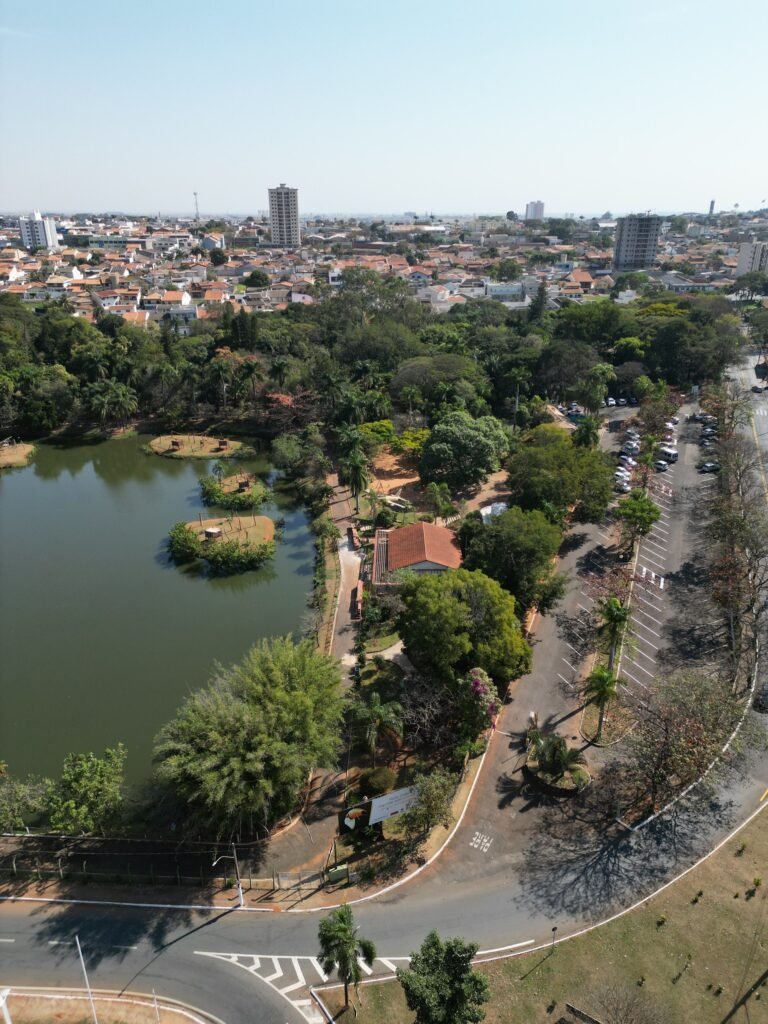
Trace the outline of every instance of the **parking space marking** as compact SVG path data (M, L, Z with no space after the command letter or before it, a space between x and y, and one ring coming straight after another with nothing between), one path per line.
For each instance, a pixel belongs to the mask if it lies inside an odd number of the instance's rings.
M667 549L668 548L664 547L656 542L650 540L646 537L643 541L644 544L649 544L663 552L666 553Z
M666 571L666 566L663 564L650 557L647 553L643 553L643 558L647 561L661 569Z
M561 659L574 673L578 670L572 666L563 656Z
M654 673L650 671L645 668L632 658L628 658L629 663L633 665L641 671L642 671L650 677L654 679Z
M558 672L557 675L568 687L573 688L573 683L566 679L562 674Z
M646 637L635 633L631 628L629 632L655 651L659 650L658 646L654 644ZM657 638L661 639L660 635L643 623L636 620L638 619L633 619L633 624L638 626L652 633Z
M652 656L646 653L642 650L638 646L636 650L637 655L641 656L654 663L655 663L656 659ZM630 631L637 640L643 642L647 642L644 638ZM654 650L658 650L655 647Z
M644 689L648 690L648 686L640 680L633 676L628 670L624 669L623 674Z

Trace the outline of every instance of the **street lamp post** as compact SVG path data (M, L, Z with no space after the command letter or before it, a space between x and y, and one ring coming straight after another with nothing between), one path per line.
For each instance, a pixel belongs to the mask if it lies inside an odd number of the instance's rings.
M235 843L233 841L232 846L232 854L226 855L221 855L212 862L212 866L216 866L218 862L224 859L233 859L234 863L238 890L239 906L242 910L244 906L244 896Z
M78 935L76 935L75 938L76 945L83 973L87 992L90 1003L92 1014L94 1024L99 1024L94 1001L88 977L84 959Z
M555 939L556 941L557 926L552 926L552 940L550 953L554 951Z

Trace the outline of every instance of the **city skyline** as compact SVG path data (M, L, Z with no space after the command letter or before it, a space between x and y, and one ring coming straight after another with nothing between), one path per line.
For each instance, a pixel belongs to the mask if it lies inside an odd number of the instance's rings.
M204 213L264 210L268 188L285 179L302 190L302 210L355 215L431 211L523 212L531 196L542 196L548 213L706 211L713 195L720 210L763 206L768 143L747 103L734 103L736 82L741 96L759 96L764 85L761 48L768 24L768 8L758 0L739 0L724 10L713 0L697 4L653 0L638 12L596 0L576 8L557 2L553 12L489 0L481 18L472 18L457 0L413 6L397 0L377 9L342 0L322 8L300 0L292 25L290 74L277 42L286 29L278 10L235 0L221 13L197 4L136 2L130 20L108 5L97 20L83 0L62 7L46 0L33 11L0 6L0 82L9 102L0 117L4 137L26 143L6 146L0 161L0 204L5 210L188 212L198 191ZM56 94L87 104L88 117L63 116ZM725 139L749 150L749 160L737 158L732 144L713 153L719 123ZM281 111L277 129L269 112L275 106ZM109 63L117 49L131 58ZM649 52L654 53L654 75L648 72ZM37 56L30 71L30 46Z

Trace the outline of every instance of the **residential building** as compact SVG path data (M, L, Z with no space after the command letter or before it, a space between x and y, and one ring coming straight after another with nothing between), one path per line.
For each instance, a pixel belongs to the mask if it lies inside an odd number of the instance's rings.
M640 270L651 266L655 263L662 217L648 214L646 215L631 215L618 218L617 222L613 264L615 270L622 272Z
M25 249L34 249L39 248L50 249L59 248L58 238L54 219L50 217L43 218L39 211L35 211L28 217L20 217L19 222L22 244Z
M534 220L544 220L544 202L540 200L535 201L531 201L526 204L525 217L525 221Z
M421 574L441 573L449 569L458 569L461 565L462 559L460 547L455 533L448 528L432 524L420 522L397 529L376 531L372 572L373 585L392 585L395 581L394 574L402 569Z
M291 248L300 246L300 237L298 203L298 190L281 183L279 187L269 189L269 202L271 237L272 245Z
M739 249L736 273L737 278L754 271L768 273L768 242L746 242L740 244Z

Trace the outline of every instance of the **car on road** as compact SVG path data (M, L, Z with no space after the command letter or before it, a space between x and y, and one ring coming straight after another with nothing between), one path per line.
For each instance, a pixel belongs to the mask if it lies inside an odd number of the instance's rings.
M720 468L720 464L715 461L707 461L702 463L699 467L699 471L702 473L714 473L719 472Z
M665 472L669 470L669 465L666 461L662 460L658 460L654 462L654 467L657 472Z

